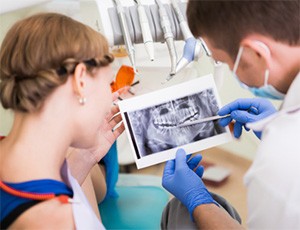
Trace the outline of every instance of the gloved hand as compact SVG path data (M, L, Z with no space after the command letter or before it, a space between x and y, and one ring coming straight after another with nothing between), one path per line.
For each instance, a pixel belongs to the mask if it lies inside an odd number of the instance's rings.
M202 204L206 204L215 203L212 197L206 188L201 178L203 171L203 167L199 167L193 172L194 167L198 165L203 156L200 155L196 156L187 163L186 160L186 154L183 149L179 149L176 154L176 159L168 161L165 166L162 182L163 187L171 193L184 204L187 208L192 218L193 210L198 206Z
M202 155L198 154L193 157L192 158L190 153L189 155L186 155L186 160L188 167L192 170L201 178L202 178L204 172L204 168L201 164L200 166L199 164L202 159Z
M223 118L219 120L219 124L224 127L228 125L232 120L236 121L234 125L234 136L238 139L241 135L243 126L247 123L255 122L260 120L269 116L277 111L270 101L266 99L258 98L246 98L242 99L238 99L233 102L228 104L219 110L218 115L222 116L230 113L230 117ZM260 139L261 137L261 132L255 132L254 130L255 135ZM248 129L245 130L249 131Z

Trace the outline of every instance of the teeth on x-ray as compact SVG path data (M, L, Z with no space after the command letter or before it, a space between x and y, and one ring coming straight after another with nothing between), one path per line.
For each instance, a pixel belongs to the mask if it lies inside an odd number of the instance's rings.
M167 112L164 112L163 115L162 115L158 117L154 117L153 123L159 128L157 129L171 128L175 128L180 124L185 123L183 122L195 120L198 116L199 114L195 107L193 106L194 107L187 108L181 109L183 110L178 110L177 113L174 114L175 111L172 112L171 110ZM166 109L164 108L162 109L166 111ZM159 108L155 108L158 109L159 111Z
M163 133L164 129L177 128L177 126L187 121L191 121L196 119L197 118L199 114L195 104L192 103L192 99L189 99L193 96L189 96L176 101L171 101L161 105L155 107L152 112L153 116L153 124Z
M138 146L140 156L143 156L173 148L226 132L224 128L213 122L206 122L184 127L179 127L177 126L185 122L216 115L218 110L217 102L213 93L212 89L208 89L199 93L174 100L165 103L141 110L129 113L130 120L132 124L132 129L135 134L136 142Z

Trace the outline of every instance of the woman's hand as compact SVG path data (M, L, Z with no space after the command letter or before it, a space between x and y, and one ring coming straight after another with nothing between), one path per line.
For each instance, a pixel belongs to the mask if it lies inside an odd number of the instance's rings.
M72 174L78 181L80 185L85 179L88 174L95 164L97 164L108 152L112 145L124 130L124 123L120 123L122 120L121 114L119 114L119 106L114 105L106 117L103 121L99 129L98 136L94 145L94 147L87 149L81 149L69 148L67 156L68 163Z
M118 112L120 111L118 106L114 105L111 109L110 113L108 114L99 129L99 133L97 143L95 143L95 147L93 147L89 149L87 149L92 155L95 161L95 163L97 163L104 157L118 137L122 134L125 128L123 123L119 124L122 120L121 114Z

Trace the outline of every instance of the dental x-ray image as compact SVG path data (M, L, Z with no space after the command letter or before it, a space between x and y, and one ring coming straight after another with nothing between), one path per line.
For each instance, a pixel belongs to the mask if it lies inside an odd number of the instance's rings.
M138 151L137 158L143 157L147 155L163 151L204 139L225 132L226 130L218 124L217 120L200 123L183 127L177 127L187 121L192 121L217 115L219 109L212 89L208 89L199 93L174 100L169 101L165 103L144 109L127 113L127 116L133 132Z
M211 86L195 93L176 98L170 100L166 100L163 102L139 109L128 111L123 113L123 120L125 120L126 128L130 136L130 138L136 157L135 155L137 161L153 156L155 159L153 163L156 163L157 159L155 155L167 152L172 149L191 144L203 142L207 139L211 139L216 136L224 134L227 135L227 129L219 125L217 120L204 122L196 124L180 127L180 125L186 122L214 116L217 115L219 108L218 101L216 95L216 91L213 86ZM208 145L215 145L215 143L211 143ZM121 112L122 110L122 106L120 106Z

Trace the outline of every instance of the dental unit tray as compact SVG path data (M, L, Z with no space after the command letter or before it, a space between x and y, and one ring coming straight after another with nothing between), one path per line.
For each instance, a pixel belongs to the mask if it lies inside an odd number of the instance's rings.
M110 46L119 45L124 45L124 42L121 27L119 21L116 7L114 5L113 0L97 0L98 6L102 23L102 33L109 39ZM136 44L143 43L142 30L140 24L137 7L139 6L132 0L130 1L126 0L121 2L124 9L130 35L132 43ZM153 40L153 42L165 42L163 31L161 26L159 13L158 6L155 2L151 0L152 4L145 4L150 2L148 1L141 1L145 9L149 24ZM166 3L161 0L166 10L170 20L171 24L172 31L174 36L174 40L183 40L182 32L180 28L179 23L174 10L170 2ZM182 12L186 12L187 3L179 1L178 4Z

